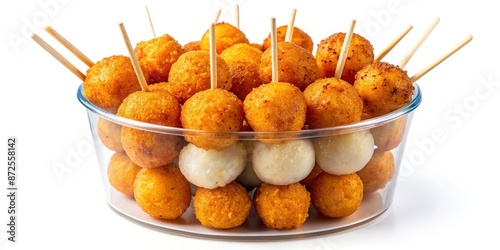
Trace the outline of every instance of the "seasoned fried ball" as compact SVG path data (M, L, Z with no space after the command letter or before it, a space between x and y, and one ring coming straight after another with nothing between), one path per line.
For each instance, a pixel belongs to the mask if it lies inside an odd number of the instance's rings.
M233 93L223 89L208 89L196 93L183 104L181 111L181 123L183 128L213 132L235 132L240 131L243 124L244 114L242 101ZM192 136L186 136L186 140L194 144L198 147L206 149L213 149L220 150L236 142L237 137L208 135L194 135Z
M364 112L374 117L385 114L398 109L404 106L410 102L412 98L414 88L410 79L405 71L396 65L385 62L374 62L374 63L367 65L356 74L356 79L354 83L354 87L358 92L362 99L364 104Z
M318 66L314 57L310 52L295 44L286 42L277 42L278 60L278 81L290 83L298 87L301 91L318 78ZM260 65L260 76L263 82L268 83L272 81L272 55L271 48L269 48L263 52Z
M118 191L133 198L134 194L134 182L137 174L142 168L132 162L125 152L119 152L112 155L108 164L107 173L108 179L110 184Z
M367 165L357 172L363 183L364 188L364 192L369 193L374 192L385 187L387 183L391 180L394 174L395 168L395 164L394 157L391 151L383 151L379 149L375 149L374 153Z
M258 87L253 89L247 96L243 102L246 120L254 131L266 131L270 132L285 131L300 131L304 125L306 117L306 104L304 96L298 87L289 83L283 82L270 82L272 83L263 84Z
M345 217L354 213L359 207L363 198L363 183L360 178L356 173L345 175L332 175L324 172L315 178L310 188L312 204L319 213L326 217L335 218Z
M141 66L142 70L147 72L148 78L146 78L149 84L167 81L172 64L176 61L183 52L182 46L172 37L167 34L163 35L152 39L151 40L139 42L135 47L134 52Z
M404 136L405 130L406 128L407 116L404 116L384 125L370 129L374 139L374 142L378 149L382 150L387 151L391 150L397 147L401 142Z
M354 87L346 81L336 78L324 78L316 80L303 91L307 106L306 122L311 129L318 128L322 128L343 125L360 121L361 119L363 108L363 102L361 98Z
M260 63L263 52L257 48L247 43L239 43L231 46L223 50L220 55L226 62L230 67L232 63L242 61L247 62L251 62L256 64Z
M239 99L243 101L250 92L255 88L263 84L263 82L260 77L259 68L259 64L254 63L245 61L232 62L229 66L232 80L232 86L230 91L237 95Z
M191 189L189 183L182 174L177 166L173 165L151 169L144 168L139 171L134 182L134 197L139 207L146 213L154 218L165 219L177 219L185 212L190 205L191 199Z
M183 103L197 92L211 88L210 69L210 53L206 51L191 51L182 54L172 66L169 76L168 81L170 84L170 92L182 103ZM229 68L227 64L222 57L217 56L217 87L228 90L231 88L231 76Z
M350 44L341 78L342 79L352 84L354 82L356 73L366 65L371 64L374 60L374 49L370 42L365 38L358 34L354 33ZM320 77L334 77L339 58L345 37L346 33L336 33L321 41L316 52L316 60L319 70Z
M151 168L163 166L172 162L179 154L184 142L179 136L158 133L122 126L121 139L124 150L133 162L142 167L147 168ZM181 127L180 118L181 107L178 101L172 95L165 91L137 91L128 96L123 102L118 111L117 115L134 120L159 125L175 127Z
M97 132L100 139L103 145L107 148L113 151L117 152L121 152L124 150L121 141L121 130L122 126L120 125L100 117L99 118L97 124Z
M240 226L249 216L252 203L246 189L241 185L235 182L232 182L222 187L219 187L214 189L198 188L193 199L193 203L195 215L202 225L210 228L219 229L228 229Z
M292 35L292 39L291 42L300 46L307 50L308 52L312 53L314 44L312 38L305 32L301 29L297 27L294 27ZM282 25L284 26L279 26L276 31L277 32L277 36L276 38L278 42L286 41L285 40L288 27L287 25ZM265 50L271 47L271 42L270 33L267 38L264 41L262 46L263 50Z
M141 89L140 85L129 57L118 55L107 57L97 62L87 70L85 79L83 83L83 94L90 102L106 111L113 113L117 112L118 108L124 99L130 94Z
M200 41L198 40L196 41L192 41L185 44L184 44L182 48L183 48L184 52L192 51L201 50L200 45Z
M215 25L215 35L216 51L218 55L225 49L235 44L241 43L245 43L249 44L249 41L243 32L239 29L231 24L222 22ZM208 51L210 50L209 35L209 30L207 30L202 37L200 41L200 48L203 50Z
M307 218L311 199L310 194L303 185L299 183L295 183L287 185L275 185L264 183L256 189L253 199L256 213L266 227L276 229L287 229L298 228L303 225Z
M315 164L312 170L307 177L300 181L300 183L306 187L308 190L312 184L313 180L321 173L324 171L318 166L320 165L316 164Z

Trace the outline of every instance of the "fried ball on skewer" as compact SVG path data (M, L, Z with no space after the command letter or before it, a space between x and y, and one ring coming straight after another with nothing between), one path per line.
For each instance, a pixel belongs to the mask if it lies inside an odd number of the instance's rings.
M220 55L226 62L230 67L232 63L242 61L255 63L256 64L260 64L261 59L263 52L251 45L246 43L239 43L231 46L223 50Z
M263 84L263 82L260 77L259 64L254 63L245 61L236 61L229 65L232 81L232 86L230 91L237 95L240 100L244 101L247 95L255 88Z
M170 92L183 104L183 103L197 92L211 88L210 69L210 53L207 51L191 51L182 54L172 66L168 79ZM231 88L231 76L229 68L227 64L222 57L217 56L217 87L228 90Z
M342 79L352 84L354 83L356 73L364 67L374 61L374 49L370 42L365 38L358 34L354 33L350 44L341 78ZM341 54L343 43L345 39L346 33L335 33L320 42L315 56L319 72L320 77L334 77L340 54Z
M215 35L216 51L218 55L225 49L235 44L241 43L245 43L249 44L249 41L243 32L239 29L231 24L222 22L215 25ZM209 29L203 35L200 41L200 48L205 51L210 51L209 34Z
M192 51L201 50L200 45L200 41L198 40L196 41L192 41L187 43L182 46L184 52Z
M117 112L118 108L124 99L130 94L141 89L140 85L129 57L120 55L113 55L115 56L106 57L96 63L87 70L85 80L83 83L83 94L93 104L113 114Z
M387 183L391 180L394 175L395 167L394 157L391 151L384 151L377 148L374 153L367 165L357 172L363 183L365 193L369 193L374 192L385 187Z
M240 131L243 124L244 114L242 101L234 94L227 90L217 88L204 90L196 93L182 105L181 114L181 123L183 128L213 132L235 132ZM228 136L196 135L190 136L186 135L185 140L207 150L212 149L220 150L236 142L238 138Z
M184 143L181 137L153 132L122 126L121 139L124 150L133 162L144 168L153 168L167 165L177 158ZM123 102L116 115L134 120L159 125L174 127L181 127L180 116L181 108L180 104L175 97L165 91L136 91L128 96Z
M97 124L97 132L100 139L103 145L107 148L111 150L116 152L120 152L124 151L121 141L121 130L122 126L120 125L100 117L99 116Z
M356 173L345 175L332 175L325 172L322 172L319 176L314 179L310 188L311 197L311 201L315 209L324 216L331 218L339 218L348 216L354 213L359 207L363 198L363 183L360 178Z
M318 78L318 66L314 57L312 54L303 48L295 44L287 42L277 42L278 60L278 81L290 83L298 87L301 91ZM272 55L271 48L269 48L263 52L260 65L260 76L263 82L267 83L272 81Z
M404 106L410 102L412 98L414 88L412 83L406 72L398 66L385 62L374 62L363 67L356 75L356 79L353 85L363 100L364 106L364 112L374 117L388 113L398 109Z
M140 208L146 213L154 218L163 219L177 219L187 210L190 205L191 199L191 191L190 184L182 174L177 166L173 165L150 169L144 168L139 171L134 182L134 196Z
M141 169L141 167L132 162L125 152L119 152L112 155L108 164L107 173L109 183L113 187L118 191L133 198L134 194L134 182L137 174Z
M297 27L294 27L292 35L292 39L291 42L300 46L305 49L312 54L314 45L312 38L305 32L301 29ZM282 42L285 41L288 25L278 26L276 31L277 33L277 37L276 37L278 42ZM271 42L270 33L267 38L263 41L262 48L262 50L265 50L271 47Z
M301 227L309 215L308 211L310 206L311 198L310 194L303 185L299 183L295 183L287 185L275 185L264 183L255 190L253 199L256 213L266 227L274 229L291 229Z
M193 198L193 204L195 215L202 225L210 228L219 229L228 229L237 227L244 223L249 216L252 203L246 189L241 185L235 182L232 182L224 186L213 189L202 188L202 187L197 188L196 192Z
M308 86L303 92L306 100L307 106L306 124L312 129L330 127L352 123L360 121L361 119L363 108L363 102L361 98L354 87L346 81L336 78L321 78Z
M182 46L172 37L167 34L162 35L162 36L151 39L151 40L139 42L135 47L134 52L141 66L142 70L147 72L148 77L146 79L149 84L168 81L168 76L173 63L176 61L183 52Z

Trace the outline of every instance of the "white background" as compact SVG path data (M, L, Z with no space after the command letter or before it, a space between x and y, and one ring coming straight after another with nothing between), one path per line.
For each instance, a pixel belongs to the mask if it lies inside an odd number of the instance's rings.
M2 1L0 9L1 87L0 91L2 154L6 154L6 136L16 136L18 140L18 221L17 244L6 241L7 205L6 195L0 195L0 249L191 249L195 248L214 249L339 249L422 249L453 248L498 249L500 228L498 141L500 141L498 110L500 103L500 74L498 28L500 21L492 1L420 1L398 0L356 1L267 1L246 0L176 1L123 1L32 0L28 1ZM301 239L269 242L236 242L186 238L152 230L126 220L111 210L105 202L95 154L88 146L89 127L85 108L77 101L76 91L80 81L28 37L33 32L38 33L85 71L85 66L72 57L42 30L44 26L51 25L94 61L115 54L127 54L117 24L124 21L133 43L150 38L144 18L144 4L149 6L157 34L169 33L181 43L200 39L219 6L223 9L220 21L233 22L232 7L236 1L241 5L241 28L252 42L262 42L269 32L269 18L275 15L279 26L287 23L292 8L298 8L296 25L310 34L316 43L334 33L346 31L351 19L358 19L355 31L369 39L377 52L410 23L414 28L385 60L396 64L417 40L434 17L440 17L441 21L406 67L410 76L415 73L470 34L474 36L473 41L419 81L423 94L423 103L417 110L407 143L405 160L392 207L380 218L369 224L341 233ZM68 164L68 159L73 160L68 172L59 173L53 169L56 164ZM0 188L6 188L6 162L0 172ZM432 137L441 132L441 138ZM71 158L77 149L77 158Z

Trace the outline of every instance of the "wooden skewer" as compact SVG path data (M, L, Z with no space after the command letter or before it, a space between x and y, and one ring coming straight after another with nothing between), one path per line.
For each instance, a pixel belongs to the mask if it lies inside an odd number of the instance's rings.
M379 61L383 59L401 40L406 36L413 27L414 26L410 25L402 32L389 44L374 58L374 61Z
M218 23L218 19L219 19L221 13L221 9L219 8L216 13L213 23Z
M294 25L297 9L293 9L292 12L289 23L288 25L286 34L284 42L291 42L292 40L293 35Z
M155 38L156 36L156 35L153 24L152 23L152 22L148 7L149 6L145 5L145 13L146 21L147 23L152 37Z
M436 17L423 35L417 42L413 48L407 53L398 65L402 70L406 65L410 59L421 45L426 39L430 34L439 22L441 20L437 17Z
M240 28L240 15L239 6L237 3L235 6L235 18L236 26L239 30Z
M278 72L278 61L277 40L277 35L276 22L276 18L272 16L271 21L271 45L272 73L272 82L277 82L279 81Z
M347 56L353 33L356 22L354 18L351 23L349 31L347 32L342 46L337 65L334 77L340 79L342 75L343 70Z
M66 48L72 53L89 67L93 66L94 64L92 61L79 50L61 35L52 28L50 26L46 26L48 27L45 27L45 31L48 33Z
M210 50L209 48L210 54L210 69L211 85L211 89L216 89L217 87L217 55L216 51L215 30L215 23L210 24L209 33L209 42Z
M72 64L65 58L52 47L36 34L32 34L32 39L36 42L44 49L56 59L61 63L74 74L81 80L84 81L85 79L85 74L84 74L80 71Z
M123 23L119 23L119 26L125 43L131 59L135 72L140 84L143 91L149 91L148 85L143 73L142 69L135 54L131 44L130 40Z
M459 50L467 44L473 39L472 35L469 35L457 45L449 51L432 63L414 75L410 78L412 83L418 80L419 79L434 68L453 54Z

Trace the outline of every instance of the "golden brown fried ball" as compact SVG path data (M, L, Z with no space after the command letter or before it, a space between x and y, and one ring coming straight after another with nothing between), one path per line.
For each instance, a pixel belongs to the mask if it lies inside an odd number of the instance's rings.
M300 46L305 49L309 52L312 53L314 45L312 38L305 32L301 29L297 27L294 27L291 42ZM288 27L287 25L282 25L284 26L279 26L276 31L277 32L277 36L276 38L278 42L286 41L285 40ZM267 38L264 41L262 46L263 50L265 50L271 47L271 44L270 33Z
M201 50L200 46L200 42L199 40L197 41L192 41L185 44L184 44L182 48L183 48L184 52L192 51Z
M99 117L97 124L97 132L100 139L103 145L107 148L111 150L116 152L120 152L124 151L121 141L121 125L110 121L103 118Z
M247 62L251 62L256 64L260 64L261 59L263 52L255 47L249 44L245 43L238 43L240 44L235 44L223 50L220 55L226 62L230 66L235 62L240 62L242 61Z
M107 173L108 179L110 184L118 191L133 198L134 194L134 182L137 174L142 168L132 162L125 152L119 152L112 155L108 164Z
M336 78L321 78L312 83L303 91L307 105L307 109L306 122L311 129L329 127L347 124L357 122L361 120L363 108L363 102L361 98L354 87L346 81Z
M237 95L239 99L243 101L250 92L255 88L263 84L262 80L260 78L259 68L259 64L253 63L252 62L238 61L239 62L234 62L229 65L232 81L232 86L230 91Z
M233 93L223 89L208 89L196 93L183 104L181 111L181 123L183 128L213 132L235 132L240 131L243 124L244 114L242 101ZM213 149L220 150L229 146L238 140L236 137L228 137L230 138L215 136L194 135L192 136L186 136L186 140L201 148L208 150Z
M193 198L193 203L195 215L202 225L210 228L219 229L228 229L237 227L244 223L249 216L252 203L246 189L241 185L235 182L232 182L224 186L213 189L198 187Z
M142 210L149 215L155 218L164 219L177 219L185 212L190 205L191 199L191 189L190 184L182 174L177 166L173 165L166 166L152 169L142 168L137 174L134 184L134 197L137 203Z
M295 183L287 185L275 185L264 183L256 189L253 199L256 213L267 228L280 229L289 229L301 227L307 218L311 199L310 194L305 187L299 183Z
M249 41L243 32L239 29L231 24L222 22L215 25L215 35L216 51L219 55L224 49L228 48L233 45L239 43L245 43L249 44ZM200 41L200 48L205 51L210 51L209 34L209 30L207 30L202 37Z
M262 51L266 50L265 49L264 50L262 44L254 43L250 43L250 45Z
M300 184L304 185L308 190L312 184L312 183L317 176L323 172L323 171L320 166L316 163L313 168L312 170L306 178L300 181Z
M357 172L363 183L364 188L364 192L369 193L374 192L385 187L388 182L392 179L395 170L395 166L394 157L391 151L383 151L379 149L375 149L373 156L364 168Z
M338 218L348 216L354 213L360 205L363 198L363 183L358 175L354 173L345 175L331 175L326 172L322 172L313 182L310 188L312 204L318 212L324 216L332 218Z
M404 136L405 130L406 129L407 115L397 119L391 122L378 127L375 127L370 130L373 136L375 145L381 150L388 151L398 147L402 140Z
M134 52L141 66L142 70L147 72L148 78L146 78L149 84L167 81L172 64L176 61L183 52L182 46L172 37L167 34L163 35L152 39L151 40L139 42L135 47Z
M350 44L341 78L349 83L353 84L357 71L361 70L364 66L373 62L374 60L374 49L370 42L366 39L358 34L354 33ZM319 70L320 77L334 77L337 65L345 37L346 33L336 33L321 41L316 52L316 59Z
M286 131L297 131L301 130L305 123L306 117L306 102L303 94L297 86L284 82L270 82L272 83L263 84L253 90L248 94L243 103L246 120L254 131L265 131L269 132Z
M117 112L118 108L124 99L130 94L141 89L140 85L129 57L118 55L106 57L96 63L87 70L85 79L83 83L83 94L90 102L106 111L113 113Z
M206 51L191 51L183 54L179 58L172 66L170 72L168 81L170 84L170 92L182 103L183 103L197 92L211 88L210 67L210 53ZM231 76L229 67L222 57L217 56L217 87L228 90L231 88Z
M183 145L183 141L181 137L165 134L163 134L122 126L121 139L124 150L133 162L142 167L147 168L151 168L163 166L170 163L177 158ZM181 127L180 118L181 106L175 97L165 91L138 91L129 95L123 102L118 111L117 115L123 117L134 120L159 125L174 127Z
M364 104L364 112L374 117L385 114L398 109L404 106L410 102L412 98L414 88L411 81L406 72L399 67L385 62L374 62L374 63L367 65L356 74L356 79L354 83L354 86L363 100Z
M286 42L277 42L278 58L278 81L290 83L298 87L301 91L318 78L318 68L314 56L309 52L303 48L295 44ZM263 82L268 83L272 81L272 53L270 48L263 52L260 65L260 75Z

